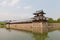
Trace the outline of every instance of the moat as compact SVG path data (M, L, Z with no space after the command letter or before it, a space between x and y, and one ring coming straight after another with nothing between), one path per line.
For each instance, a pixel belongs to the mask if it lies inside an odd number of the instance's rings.
M52 29L50 32L43 34L38 34L30 32L23 31L15 30L10 29L0 28L0 40L60 40L60 30L56 30L52 31Z

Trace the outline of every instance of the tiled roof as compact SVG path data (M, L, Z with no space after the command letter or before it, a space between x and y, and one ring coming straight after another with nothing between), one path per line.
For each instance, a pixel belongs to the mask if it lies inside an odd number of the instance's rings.
M10 24L11 23L20 22L30 22L34 19L22 19L20 20L11 20Z

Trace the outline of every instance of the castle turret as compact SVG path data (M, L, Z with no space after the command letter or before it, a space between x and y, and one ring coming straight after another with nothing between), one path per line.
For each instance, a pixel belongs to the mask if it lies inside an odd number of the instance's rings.
M33 18L34 20L33 20L33 27L37 27L40 33L48 32L48 24L47 24L47 18L44 16L44 14L47 14L43 12L43 10L36 11L35 13L32 14L35 15L34 18ZM36 26L36 25L38 25ZM38 28L38 27L40 27ZM39 29L40 28L40 29Z
M43 15L45 14L47 14L42 11L44 10L38 10L40 11L35 11L37 12L32 14L36 16L34 16L34 21L47 21L45 16Z

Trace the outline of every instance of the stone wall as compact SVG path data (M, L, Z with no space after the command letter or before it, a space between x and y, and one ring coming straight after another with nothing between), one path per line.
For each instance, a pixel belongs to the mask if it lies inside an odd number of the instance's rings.
M9 24L5 25L8 27L6 28L11 28L15 29L24 30L35 32L42 33L45 31L49 31L47 30L47 26L46 23L39 22L41 23L37 22L32 22L34 23L29 23L17 24Z
M32 30L29 28L32 28L32 24L30 23L26 24L10 24L8 25L7 23L7 27L17 29L19 29L24 30L22 29L27 30Z
M51 29L58 29L59 28L60 30L60 23L48 23L48 27Z

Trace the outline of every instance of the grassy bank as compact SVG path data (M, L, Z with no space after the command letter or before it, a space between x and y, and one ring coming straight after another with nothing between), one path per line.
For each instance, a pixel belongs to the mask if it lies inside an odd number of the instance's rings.
M0 28L6 28L6 22L0 22Z

